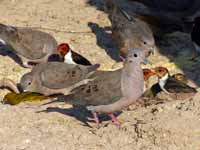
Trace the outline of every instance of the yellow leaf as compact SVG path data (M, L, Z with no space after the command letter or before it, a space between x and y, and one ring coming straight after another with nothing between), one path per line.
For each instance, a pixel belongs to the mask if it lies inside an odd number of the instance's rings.
M18 104L22 102L30 102L41 101L46 99L53 98L49 96L45 96L41 94L37 93L28 92L24 92L22 93L9 93L5 95L3 100L4 102L9 104L14 105Z

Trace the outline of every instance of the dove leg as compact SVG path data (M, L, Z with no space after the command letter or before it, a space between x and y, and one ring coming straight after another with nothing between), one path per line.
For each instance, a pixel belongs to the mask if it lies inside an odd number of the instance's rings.
M108 113L108 115L111 119L113 123L114 124L118 126L122 125L121 124L121 122L115 117L113 113Z
M100 123L99 118L97 112L92 112L93 118L87 118L90 120L95 121L98 129L100 128Z
M94 121L96 122L97 128L100 128L99 120L98 115L96 112L92 112L92 113L94 117Z
M28 64L28 62L23 62L23 67L28 68L32 68L33 66Z

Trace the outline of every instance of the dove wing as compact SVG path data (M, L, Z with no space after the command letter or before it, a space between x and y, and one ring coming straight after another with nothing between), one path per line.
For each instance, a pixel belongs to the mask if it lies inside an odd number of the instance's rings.
M50 63L41 73L40 78L41 76L42 85L51 89L60 89L65 88L72 85L77 83L83 79L85 73L83 69L77 65L71 65L63 63ZM87 69L86 67L85 69Z
M82 105L103 105L112 103L118 100L119 100L122 95L121 90L121 70L117 70L119 71L98 71L92 75L92 78L95 79L91 81L87 84L74 89L72 92L74 96L74 98L72 102L73 104Z

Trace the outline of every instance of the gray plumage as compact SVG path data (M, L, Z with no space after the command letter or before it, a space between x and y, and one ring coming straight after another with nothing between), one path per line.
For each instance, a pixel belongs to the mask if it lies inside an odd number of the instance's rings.
M5 43L5 44L10 46L11 51L14 53L20 58L22 62L24 67L30 67L27 62L31 62L38 63L47 62L49 57L53 54L57 54L57 41L50 34L37 30L32 29L27 27L17 27L9 26L2 24L0 24L0 39L2 39Z
M126 11L119 7L117 3L112 0L106 0L106 4L108 8L109 16L112 26L112 37L114 41L119 49L122 56L126 56L128 52L128 49L137 48L142 48L144 49L146 54L145 55L147 56L153 51L155 44L154 38L151 30L148 25L144 22L127 13Z
M143 72L140 65L145 60L145 56L144 52L140 49L134 49L129 52L124 65L124 68L119 70L113 71L98 71L91 76L94 80L90 81L86 84L74 89L73 92L73 99L71 102L72 104L83 105L87 106L88 110L95 112L99 112L108 113L121 110L123 108L135 102L141 96L143 92L144 82Z
M79 86L83 84L85 84L90 80L86 79L99 67L99 64L94 65L90 66L75 65L63 63L61 62L46 62L48 63L39 64L34 67L31 72L30 72L26 74L21 78L20 85L23 91L27 91L40 93L46 95L59 94L63 94L68 95L74 87Z

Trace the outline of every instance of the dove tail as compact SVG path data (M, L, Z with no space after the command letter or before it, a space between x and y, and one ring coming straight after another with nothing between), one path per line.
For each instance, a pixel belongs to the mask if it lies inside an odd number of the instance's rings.
M134 23L136 20L131 16L124 10L119 5L116 0L105 0L105 3L108 13L112 14L115 10L117 13L121 13L129 22Z
M92 72L96 70L100 67L100 64L95 64L93 65L88 67L88 72Z

